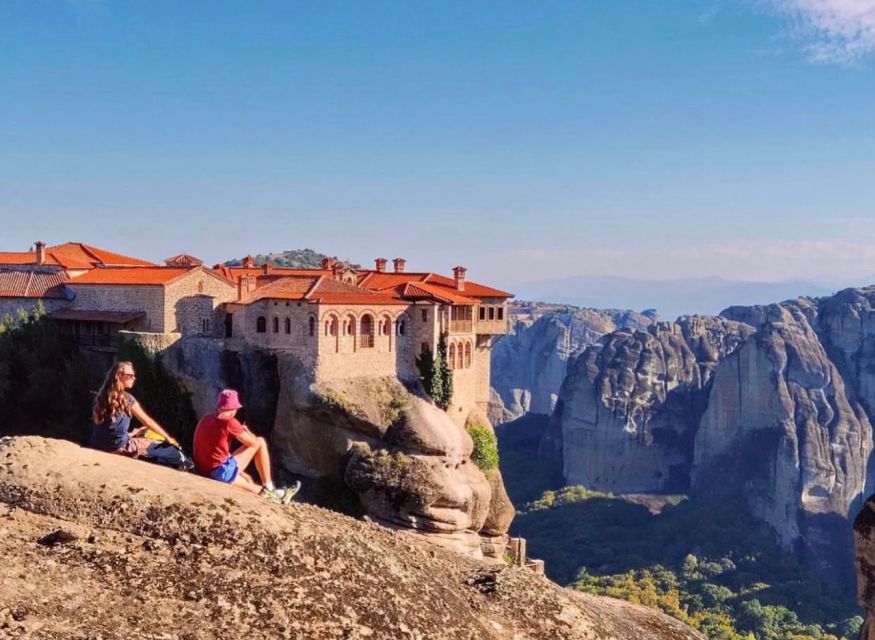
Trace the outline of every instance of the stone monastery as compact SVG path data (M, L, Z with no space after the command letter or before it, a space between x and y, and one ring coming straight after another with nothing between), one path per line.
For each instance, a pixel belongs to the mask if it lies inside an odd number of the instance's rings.
M319 269L291 269L256 265L250 257L239 268L217 265L210 269L190 255L173 256L160 265L77 242L50 246L38 241L30 252L0 252L0 316L34 308L41 301L50 316L86 348L114 350L120 330L164 335L166 344L187 335L222 340L228 350L254 349L293 353L312 370L317 381L364 376L395 376L408 382L420 378L414 358L426 350L436 351L441 335L446 337L448 363L454 375L454 405L486 409L490 390L490 353L494 339L508 332L508 293L466 280L466 268L454 267L453 278L430 272L407 272L405 259L395 258L389 271L386 259L378 258L372 269L361 269L326 258Z

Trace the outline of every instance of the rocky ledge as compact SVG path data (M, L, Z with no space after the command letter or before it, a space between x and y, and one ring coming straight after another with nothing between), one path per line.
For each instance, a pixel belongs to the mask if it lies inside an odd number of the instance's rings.
M415 534L395 532L302 503L281 507L210 480L81 448L71 443L31 437L0 440L0 627L0 638L60 638L197 640L217 637L326 638L619 639L690 640L703 637L680 623L657 612L623 602L573 593L523 569L486 565L420 542Z

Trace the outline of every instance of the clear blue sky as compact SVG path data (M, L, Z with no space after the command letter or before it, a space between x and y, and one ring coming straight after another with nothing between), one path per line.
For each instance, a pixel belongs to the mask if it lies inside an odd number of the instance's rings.
M188 251L211 263L244 254L306 247L367 263L375 256L407 257L411 268L446 271L458 262L469 267L471 278L505 285L552 275L601 274L665 278L687 274L767 280L797 278L854 279L875 273L875 47L873 0L860 0L861 12L849 16L838 0L833 15L805 13L812 0L785 0L770 12L768 0L414 2L164 2L0 0L0 250L23 250L39 238L52 243L75 239L153 259Z

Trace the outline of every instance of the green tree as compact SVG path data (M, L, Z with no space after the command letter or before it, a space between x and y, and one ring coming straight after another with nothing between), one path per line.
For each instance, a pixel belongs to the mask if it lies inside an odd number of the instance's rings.
M452 402L453 390L453 377L452 372L449 367L446 340L446 335L442 334L439 341L436 362L436 366L439 372L438 378L440 381L440 400L436 400L437 406L444 410L448 408Z

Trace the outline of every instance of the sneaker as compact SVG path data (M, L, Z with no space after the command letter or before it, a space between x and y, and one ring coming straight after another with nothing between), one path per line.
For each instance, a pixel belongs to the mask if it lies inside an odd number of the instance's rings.
M281 490L282 494L281 501L282 504L289 504L300 489L301 485L300 481L295 481L294 484Z
M283 492L279 490L271 490L263 486L258 496L280 504L282 503L283 496Z

